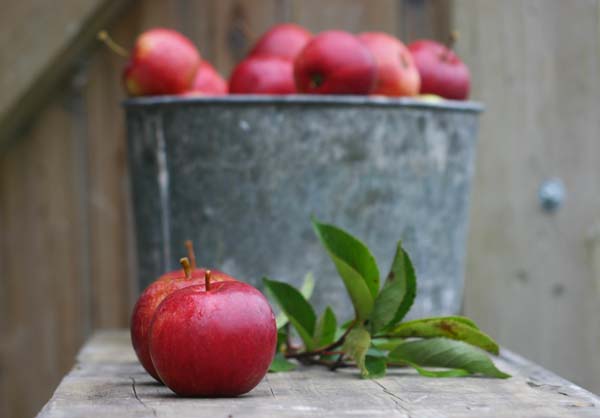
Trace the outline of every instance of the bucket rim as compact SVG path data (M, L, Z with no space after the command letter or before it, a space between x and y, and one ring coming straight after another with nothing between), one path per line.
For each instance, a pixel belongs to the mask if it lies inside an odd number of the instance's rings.
M177 96L171 95L136 97L123 100L122 104L125 108L154 107L181 105L224 105L228 104L245 105L295 105L299 104L310 105L341 106L390 107L399 107L429 109L480 113L484 110L484 106L481 102L472 101L442 100L438 102L427 101L422 99L405 97L396 98L381 96L335 95L304 95L300 94L288 95L241 95L209 96Z

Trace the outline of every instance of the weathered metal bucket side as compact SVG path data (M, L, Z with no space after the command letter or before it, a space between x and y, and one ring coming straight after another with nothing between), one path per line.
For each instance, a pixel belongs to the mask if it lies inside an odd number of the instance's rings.
M135 213L140 285L144 286L166 270L177 268L177 259L184 254L183 241L192 238L197 244L199 261L256 285L264 275L298 285L309 270L316 274L317 286L313 300L320 309L329 304L342 314L351 315L351 307L334 267L312 231L309 215L340 226L364 241L374 252L383 276L388 271L397 241L401 239L413 258L419 279L419 293L413 315L456 314L461 306L470 183L472 178L480 105L472 102L447 102L431 104L405 99L294 96L286 97L237 97L188 99L172 98L135 99L126 102L130 163Z

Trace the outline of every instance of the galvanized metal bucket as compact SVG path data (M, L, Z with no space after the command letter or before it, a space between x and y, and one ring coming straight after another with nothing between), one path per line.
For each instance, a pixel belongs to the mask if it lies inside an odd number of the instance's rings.
M329 96L232 96L220 98L140 98L126 101L129 153L134 204L140 287L146 285L166 270L178 268L178 259L185 254L183 240L194 239L200 264L219 269L258 286L263 275L299 285L307 272L312 270L317 280L314 302L320 309L329 304L339 313L350 315L353 309L333 265L312 231L309 216L340 226L364 241L372 250L384 275L391 264L396 242L401 239L413 258L418 276L418 296L413 316L457 313L461 306L470 183L472 179L480 104L469 102L427 103L408 99Z

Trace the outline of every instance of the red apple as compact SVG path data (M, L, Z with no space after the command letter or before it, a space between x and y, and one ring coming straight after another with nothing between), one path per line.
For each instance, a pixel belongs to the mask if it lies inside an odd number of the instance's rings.
M265 375L275 354L277 335L275 317L267 300L257 289L243 282L235 281L210 283L210 272L207 272L206 286L193 286L174 292L159 305L152 321L150 335L150 353L153 364L162 381L177 394L183 396L236 396L251 391Z
M375 86L371 94L391 96L414 96L419 94L420 82L420 76L410 53L406 47L401 41L394 37L385 33L377 32L369 32L358 35L359 39L368 47L375 59L377 67L377 77L375 82Z
M174 291L190 286L197 285L204 285L206 269L200 268L195 268L191 271L192 266L188 264L187 258L181 260L185 270L182 270L166 273L147 287L138 299L133 311L131 319L130 328L131 338L133 347L140 362L147 372L156 379L160 380L150 358L149 345L149 333L151 321L156 309L163 300ZM215 282L236 280L220 271L212 270L212 280ZM190 266L188 272L187 269L186 265Z
M440 43L430 40L419 40L410 44L408 47L412 55L421 77L421 83L420 94L434 94L449 99L460 100L464 100L468 98L470 87L470 73L468 68L452 50Z
M263 55L280 57L286 59L293 60L311 38L312 34L304 28L296 24L289 23L285 23L274 26L261 36L249 54L249 56L254 56Z
M184 95L188 96L199 95L207 95L218 96L227 94L227 83L209 62L203 60L200 64L190 88Z
M294 64L294 76L298 91L304 93L329 94L369 94L373 89L376 77L376 66L374 58L369 49L352 34L341 31L326 31L315 36L304 48L296 58Z
M290 94L295 92L295 88L293 76L293 63L289 60L276 57L260 56L250 57L245 59L237 65L232 74L229 81L229 92L232 94Z
M190 40L178 32L162 28L156 28L143 33L138 37L123 75L124 83L127 91L131 96L181 94L189 89L201 60L199 52Z

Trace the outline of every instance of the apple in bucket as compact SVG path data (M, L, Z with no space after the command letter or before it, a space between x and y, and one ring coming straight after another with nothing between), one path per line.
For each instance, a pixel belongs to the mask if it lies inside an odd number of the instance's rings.
M375 58L377 69L377 75L374 90L370 93L376 95L397 96L415 96L419 94L420 82L420 75L409 51L401 41L394 37L385 33L379 32L365 32L357 36L369 49Z
M188 96L219 96L226 95L228 90L227 83L211 64L208 61L202 60L199 66L193 81L189 90L182 95Z
M248 56L274 56L290 60L294 59L312 37L311 33L303 27L296 24L288 23L282 23L274 26L261 36L250 52Z
M302 93L325 94L369 94L373 90L377 70L375 60L368 48L355 36L350 33L342 31L325 31L314 37L297 56L294 62L294 76L298 91Z
M454 52L452 47L456 40L457 36L454 32L450 38L449 45L447 46L432 40L417 40L407 46L410 51L421 76L421 83L420 94L425 95L436 95L447 99L464 100L468 99L470 88L470 72L468 68Z
M196 47L187 37L176 31L163 28L155 28L142 33L137 39L128 63L125 68L123 78L126 89L131 96L175 94L183 93L188 90L193 80L201 60L200 55Z
M290 60L274 56L252 56L245 59L236 66L229 80L229 94L293 94L296 90L293 75L293 66Z

